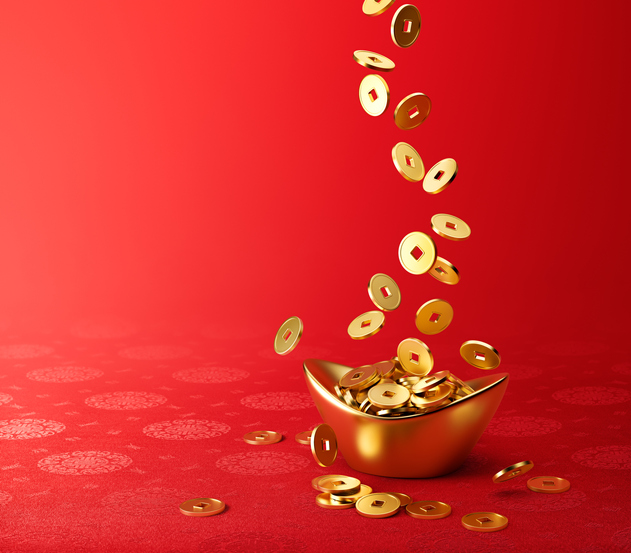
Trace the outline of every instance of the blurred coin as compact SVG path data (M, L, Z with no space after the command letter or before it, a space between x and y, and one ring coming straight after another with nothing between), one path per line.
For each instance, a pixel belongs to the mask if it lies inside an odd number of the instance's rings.
M330 493L325 493L320 494L316 496L316 504L321 507L328 509L338 510L341 509L348 509L354 507L354 502L348 503L342 503L336 500L332 497Z
M394 0L364 0L362 8L363 13L369 16L376 16L381 14L385 12L394 2Z
M408 338L399 343L397 350L397 355L405 370L410 373L417 376L425 376L433 369L433 356L426 344L419 340L414 338Z
M446 214L435 214L431 219L431 225L433 230L440 236L453 241L463 241L469 238L471 234L471 230L468 224L461 219L452 215Z
M460 349L460 354L465 361L476 368L487 370L494 369L500 365L501 359L499 352L492 346L483 342L474 340L470 340L463 343Z
M250 432L245 434L243 438L246 443L253 445L267 445L277 443L282 440L282 434L272 431L256 431L254 432Z
M364 77L360 84L359 91L360 102L364 110L371 116L379 116L387 109L389 102L389 89L385 80L379 75L371 74Z
M377 333L383 326L385 322L385 317L383 312L374 310L364 313L355 318L349 325L347 331L349 335L352 339L358 340L367 338Z
M405 507L411 503L412 503L412 500L410 496L406 494L402 493L400 493L388 492L389 495L392 495L398 498L400 502L401 508Z
M435 373L431 374L419 379L417 383L413 385L412 390L413 393L418 394L422 393L432 388L441 384L446 381L450 374L449 371L442 371Z
M348 496L356 494L360 492L361 481L356 478L347 476L341 476L334 475L334 476L321 478L318 484L319 489L325 492L331 493L337 496Z
M391 25L391 35L394 42L397 46L404 48L410 47L417 39L420 31L421 23L421 17L418 9L414 5L406 4L400 7L394 14Z
M392 71L395 67L395 63L385 56L370 51L362 50L356 50L353 54L353 59L361 65L370 69L378 70L386 72Z
M423 519L439 519L447 517L451 514L451 509L450 505L438 501L430 500L428 501L420 501L409 504L406 508L406 513L414 518Z
M374 493L361 497L355 504L357 511L360 515L370 518L384 518L395 515L399 511L401 504L400 500L396 496L385 493Z
M329 490L321 488L319 485L320 480L327 480L332 478L335 479L339 479L350 478L344 475L321 475L316 477L312 481L312 487L316 490L322 492L328 492Z
M527 485L528 489L535 492L552 494L555 493L561 493L570 489L570 482L563 478L557 477L541 476L539 477L534 477L528 480Z
M401 302L401 295L399 287L393 279L387 275L380 273L376 273L370 280L368 286L369 297L378 308L385 311L392 311L398 308Z
M224 511L225 507L225 503L219 500L211 498L197 498L185 501L179 505L180 512L187 516L199 517L216 515Z
M423 182L423 189L430 194L436 194L443 191L455 178L457 174L458 168L456 161L451 158L447 158L440 161L433 166L427 173Z
M373 386L368 392L368 398L374 406L383 409L393 409L404 406L410 398L410 393L408 389L396 383L386 383Z
M373 365L376 369L379 375L383 379L392 378L396 370L396 366L393 360L386 360L388 361L383 361L376 363Z
M347 405L356 409L359 409L359 405L356 400L353 396L349 389L347 389L343 391L343 398Z
M356 399L357 403L360 405L360 409L361 409L361 405L367 398L368 397L366 388L357 392Z
M438 299L433 299L422 305L417 311L415 320L416 326L420 332L429 335L438 334L447 328L453 319L453 309L449 303L444 300Z
M310 445L311 441L311 437L312 431L305 431L298 433L295 437L295 439L298 443L306 445Z
M303 333L303 322L297 317L291 317L283 323L277 332L274 342L274 349L277 354L282 355L290 353L297 345Z
M494 475L492 479L494 483L499 483L507 481L512 479L517 476L522 475L526 473L534 467L534 463L530 460L526 460L512 465L500 471Z
M432 412L442 407L449 405L451 401L448 397L440 401L432 402L428 402L424 397L420 395L412 394L411 396L410 403L415 407L424 413Z
M431 110L431 101L429 97L422 93L413 93L402 99L394 110L394 117L395 123L401 130L410 130L415 128L422 124L429 114Z
M446 383L444 383L425 391L422 396L414 395L412 399L414 405L421 407L429 407L441 404L451 395L453 388Z
M397 383L409 389L410 389L418 383L421 379L421 377L417 376L405 376L397 380Z
M460 279L459 272L454 265L445 259L437 255L435 262L429 271L429 274L438 280L449 285L454 285L458 283Z
M378 375L377 369L372 365L367 365L354 369L352 369L346 373L340 378L339 385L343 388L347 388L357 390L363 389L371 384L375 380L377 379Z
M371 402L369 398L366 398L360 405L360 411L366 413L372 414L372 412L374 409L374 407Z
M420 413L419 409L411 405L407 405L399 408L385 409L378 410L376 413L379 416L397 417L404 416L415 415Z
M405 270L412 274L419 275L429 271L436 261L436 248L434 242L427 234L418 231L410 233L404 237L399 246L399 259ZM404 367L407 371L405 364L401 361ZM397 355L401 360L401 355Z
M425 173L423 162L417 151L410 145L404 142L399 142L392 148L392 158L397 171L407 180L413 182L418 182L422 180Z
M462 517L461 522L466 529L479 532L494 532L504 529L508 524L508 519L504 516L490 512L477 512L468 514Z
M311 450L315 460L321 466L326 467L331 465L335 461L337 454L337 442L335 433L329 425L323 423L319 425L312 431L311 442Z
M334 390L338 398L344 402L345 402L344 396L342 391L338 385L334 385Z
M347 495L345 496L341 495L337 495L333 493L331 494L332 498L342 503L350 503L354 505L357 500L362 497L373 492L372 487L362 484L361 483L360 491L352 495Z
M459 391L465 392L468 395L475 392L473 388L457 377L451 373L448 375L448 380L454 384L455 384Z

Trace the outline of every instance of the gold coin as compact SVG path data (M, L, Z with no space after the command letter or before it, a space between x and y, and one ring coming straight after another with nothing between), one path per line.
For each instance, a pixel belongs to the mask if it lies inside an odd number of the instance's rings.
M185 501L178 506L181 513L187 516L199 517L216 515L224 511L225 507L225 503L219 500L211 498L198 498Z
M427 234L418 231L410 233L404 237L399 246L399 259L405 270L414 275L419 275L428 272L432 267L436 260L436 248L434 242Z
M274 342L274 349L277 354L281 355L285 355L291 352L297 345L303 333L303 322L297 317L290 317L280 327L276 334Z
M459 272L454 265L445 259L437 255L435 262L429 271L429 274L438 280L449 285L454 285L458 283L460 279Z
M349 371L340 378L339 385L343 388L347 388L356 390L360 390L365 388L372 383L372 381L378 378L378 373L376 368L372 365L367 365Z
M345 389L342 394L345 401L347 405L356 409L359 409L359 405L356 400L353 396L349 389Z
M458 168L456 161L451 158L447 158L440 161L433 166L428 172L423 182L423 189L430 194L436 194L443 191L455 178L457 174Z
M349 335L352 339L359 340L367 338L377 333L383 326L385 322L385 317L383 312L374 310L364 313L355 318L349 325L347 331Z
M504 529L508 524L508 519L504 516L490 512L477 512L468 514L462 517L461 522L466 529L479 532L494 532Z
M337 456L337 442L335 433L329 425L323 423L319 425L312 431L311 442L311 450L315 460L320 466L327 467L333 464Z
M383 361L376 363L373 365L377 371L378 375L383 379L391 379L394 374L396 370L396 366L393 360L386 360L388 361Z
M423 519L439 519L447 517L451 514L451 508L449 504L437 501L431 500L429 501L420 501L409 504L406 508L406 513L414 518Z
M492 479L494 483L499 483L507 481L512 479L517 476L522 475L526 473L534 467L534 463L530 460L526 460L512 465L500 471L494 475Z
M458 387L458 391L464 392L468 395L475 392L475 390L463 381L451 373L448 375L448 380Z
M394 2L394 0L364 0L362 8L363 13L369 16L376 16L381 14L385 12Z
M282 440L282 434L272 431L256 431L254 432L250 432L245 434L243 438L246 443L253 445L267 445L277 443Z
M379 384L371 388L368 392L368 398L374 406L383 409L395 409L403 406L410 400L410 393L408 389L395 383L390 384L387 383L383 384Z
M321 475L316 477L312 481L312 487L316 490L322 492L328 492L329 490L324 489L319 486L319 482L322 480L331 479L329 478L340 479L349 478L348 476L342 475Z
M447 382L425 391L422 396L415 395L412 399L412 402L419 407L431 407L442 404L452 394L453 389Z
M552 494L553 493L561 493L570 489L570 482L564 478L556 477L543 476L541 477L534 477L528 480L527 485L528 489L535 492Z
M433 299L422 305L417 311L415 320L416 326L421 333L429 335L438 334L447 328L452 321L454 312L452 306L444 300L438 299Z
M421 379L421 377L417 376L405 376L397 380L397 383L409 389L413 388Z
M359 408L361 409L361 404L367 399L368 395L367 396L367 392L365 389L357 392L356 399L357 402L360 406Z
M334 475L329 477L322 477L318 483L318 488L324 492L331 493L337 496L350 496L359 493L361 489L361 482L357 478L345 476Z
M448 405L451 403L451 399L447 398L441 401L434 403L430 403L426 402L422 396L418 395L412 394L411 398L410 403L420 411L424 413L431 412Z
M387 409L378 410L376 413L379 416L397 417L404 416L414 415L419 414L420 410L413 406L407 405L399 408Z
M311 437L312 431L304 431L299 433L295 436L295 440L299 443L305 445L310 445L311 441Z
M389 89L385 80L379 75L371 74L364 77L360 84L359 91L360 102L364 110L371 116L379 116L387 109L389 102Z
M334 390L338 398L344 402L345 402L344 396L342 391L338 385L334 385Z
M403 340L398 346L397 351L397 355L405 370L410 373L417 376L425 376L432 370L434 361L432 353L425 343L415 338L409 338Z
M386 274L378 273L371 278L368 285L368 289L369 297L378 308L384 311L392 311L398 308L401 302L401 295L399 287L393 279Z
M404 48L410 47L417 39L420 31L421 23L421 17L418 9L413 5L405 4L396 11L393 17L391 25L391 35L394 42L397 46Z
M336 500L332 497L330 493L325 493L320 494L316 496L316 504L319 506L324 508L337 510L342 509L348 509L354 507L354 502L348 503L343 503Z
M386 72L392 71L395 67L395 63L385 56L370 51L362 50L356 50L353 54L353 59L361 65L370 69L378 70Z
M422 393L428 390L445 382L450 374L447 370L431 374L419 379L417 383L413 385L412 390L413 393L418 394Z
M411 503L412 503L412 500L410 496L406 494L402 493L400 493L388 492L389 495L392 495L398 498L400 502L401 508L405 507Z
M374 410L371 402L369 398L367 396L366 398L360 405L360 411L366 413L372 412Z
M413 93L402 99L394 110L394 117L395 123L401 130L410 130L415 128L422 124L429 114L431 110L431 101L429 97L422 93Z
M499 352L489 344L480 341L470 340L463 343L460 349L460 354L465 361L476 368L487 370L494 369L500 365L501 359Z
M354 505L358 499L368 494L372 493L373 489L369 486L361 484L360 491L352 495L342 496L331 493L331 498L342 503L350 503Z
M435 214L431 219L431 225L433 230L440 236L453 241L463 241L469 238L471 234L471 230L468 224L461 219L452 215L446 214Z
M370 518L384 518L395 515L399 511L401 504L399 498L393 495L385 493L373 493L362 497L355 504L357 510L360 515Z
M422 180L425 173L423 162L417 151L410 145L404 142L399 142L392 148L392 158L397 171L407 180L413 182L418 182Z

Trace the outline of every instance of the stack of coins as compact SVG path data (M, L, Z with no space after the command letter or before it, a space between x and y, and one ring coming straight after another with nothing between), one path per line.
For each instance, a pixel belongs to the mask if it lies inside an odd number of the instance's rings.
M316 490L322 492L316 498L316 504L322 508L333 509L347 509L355 507L356 502L362 497L372 493L372 488L362 483L356 478L343 475L327 475L315 477L312 481L312 487Z

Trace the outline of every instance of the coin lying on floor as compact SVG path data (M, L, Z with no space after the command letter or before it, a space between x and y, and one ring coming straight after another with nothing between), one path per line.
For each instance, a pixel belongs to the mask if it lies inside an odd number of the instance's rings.
M179 505L179 508L181 513L187 516L199 517L217 515L225 510L225 503L217 499L209 498L198 498L185 501Z
M393 495L385 493L372 493L362 497L356 502L355 506L359 514L365 517L372 518L386 518L394 515L399 511L401 504L399 498Z
M427 501L420 501L409 504L406 508L406 513L414 518L431 520L432 519L439 519L447 517L451 514L451 508L448 504L438 501L431 500Z
M250 432L245 434L243 438L245 442L254 445L266 445L278 443L282 440L282 434L272 431L256 431L254 432Z
M535 492L553 494L558 493L562 493L570 489L570 482L564 478L556 477L543 476L541 477L534 477L528 480L527 485L528 489Z
M462 517L461 522L466 529L479 532L493 532L501 530L507 527L508 523L508 519L504 516L496 513L488 512L477 512L468 514Z

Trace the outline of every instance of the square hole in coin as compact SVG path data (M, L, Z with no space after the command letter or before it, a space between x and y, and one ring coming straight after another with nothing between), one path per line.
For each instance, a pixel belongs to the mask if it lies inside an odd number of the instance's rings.
M514 471L511 474L511 476L516 476L520 474L521 473L521 469L518 469Z
M445 224L446 227L452 230L457 230L457 224L453 223L449 221L448 220Z
M541 483L545 486L555 486L555 481L545 480Z
M435 397L438 391L436 388L431 388L433 389L428 390L424 393L424 397L426 398L430 398Z
M380 288L380 290L384 298L389 298L392 294L387 286L384 286Z
M489 523L489 522L493 522L492 519L491 519L487 517L481 517L477 519L476 519L480 524Z
M269 435L266 433L262 433L256 436L257 441L258 440L262 440L266 439Z
M477 360L485 361L485 354L482 352L480 352L474 351L474 358Z
M418 365L420 362L420 356L415 352L410 352L410 361Z
M395 394L397 393L388 390L381 395L384 397L391 398L397 395Z
M441 316L441 314L439 313L432 313L429 320L430 322L437 323L439 320Z
M444 172L443 170L439 170L434 177L435 180L440 180L444 174Z
M428 505L420 507L423 511L428 512L429 512L436 509L436 507L432 505Z
M408 116L411 120L412 119L420 114L420 113L417 106L415 106L409 110L408 111Z
M330 451L330 441L326 439L322 439L322 450L325 451Z
M447 274L447 270L446 272L442 267L439 266L435 268L435 272L436 272L441 275L446 274Z
M380 59L376 57L368 57L368 59L374 63L382 63Z
M361 322L361 328L363 328L367 327L371 325L371 319L368 319Z
M403 25L403 32L406 33L410 33L412 29L412 21L410 20L404 20Z
M368 92L368 95L372 103L378 99L378 95L375 89L373 89Z
M196 510L202 510L209 506L211 504L203 502L202 502L193 506L193 509Z
M337 487L345 484L345 481L339 480L338 481L332 482L332 486L333 485Z
M350 378L353 379L353 380L361 378L363 375L363 373L361 372L357 372Z
M419 262L420 259L424 254L423 250L417 245L412 249L410 253L415 260Z
M289 329L288 328L284 334L283 333L283 338L285 342L289 339L292 334L291 330Z
M374 500L371 505L373 507L382 507L385 503L385 501L379 500Z
M415 163L413 158L409 156L405 155L405 159L406 163L409 167L415 168Z

